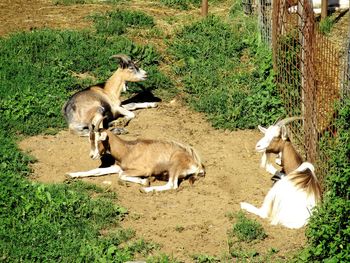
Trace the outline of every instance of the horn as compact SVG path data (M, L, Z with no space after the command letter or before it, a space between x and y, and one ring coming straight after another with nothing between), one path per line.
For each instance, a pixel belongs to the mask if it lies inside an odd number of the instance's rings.
M108 116L103 116L105 117L101 117L96 123L95 128L94 126L94 131L97 132L99 131L99 129L101 122Z
M294 116L296 117L288 117L283 119L279 121L274 125L279 126L280 126L280 127L289 123L296 120L302 120L305 118L301 117L297 116L299 117Z
M120 66L123 68L127 67L125 66L127 65L131 62L131 58L128 56L124 54L115 54L117 55L113 55L109 58L115 58L120 59Z

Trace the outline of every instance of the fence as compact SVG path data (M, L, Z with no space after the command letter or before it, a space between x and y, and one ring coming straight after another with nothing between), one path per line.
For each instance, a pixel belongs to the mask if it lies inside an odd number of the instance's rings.
M267 45L271 45L273 50L273 59L277 86L280 91L285 107L288 116L303 116L304 120L290 124L293 139L297 144L307 160L314 163L318 174L322 179L328 170L327 163L328 157L322 149L322 145L326 144L336 133L334 123L337 113L334 107L335 103L340 101L345 96L349 96L350 90L350 83L349 78L350 72L349 65L350 57L349 44L347 45L348 51L344 53L345 45L340 47L335 45L324 35L318 32L312 7L309 0L273 0L272 6L270 0L258 0L257 9L261 38Z

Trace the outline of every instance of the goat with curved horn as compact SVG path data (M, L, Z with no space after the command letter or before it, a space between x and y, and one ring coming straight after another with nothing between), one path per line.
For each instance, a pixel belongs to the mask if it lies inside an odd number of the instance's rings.
M293 146L288 136L285 125L295 120L304 119L300 117L288 117L267 128L259 126L259 129L264 133L264 137L257 142L256 146L256 150L263 153L260 165L273 175L272 179L276 178L277 182L273 186L267 194L263 202L262 206L258 208L246 202L241 202L241 208L249 212L270 220L272 225L280 224L289 228L300 228L307 224L309 218L313 211L313 208L321 201L321 189L312 164L308 162L304 162L303 159ZM273 165L268 162L268 157L272 154L279 155L280 161L281 171L278 171Z
M134 64L132 61L130 57L124 54L118 54L110 56L110 59L114 58L119 59L120 59L120 66L123 68L127 68L130 63Z
M145 70L138 68L130 58L130 57L124 54L111 55L111 58L117 58L121 61L119 67L116 71L104 84L94 85L76 93L70 97L63 107L62 112L69 126L69 129L81 136L89 136L89 126L95 123L102 116L106 116L107 120L103 123L106 124L113 125L113 123L119 115L124 115L124 127L135 115L132 110L144 108L152 108L158 105L154 102L143 102L123 104L123 106L120 98L121 92L127 90L127 82L139 82L147 79L147 74ZM116 128L115 131L123 131L123 129Z

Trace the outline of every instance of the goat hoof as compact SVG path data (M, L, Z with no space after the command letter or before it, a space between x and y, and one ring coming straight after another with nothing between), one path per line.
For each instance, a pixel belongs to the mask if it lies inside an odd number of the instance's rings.
M250 205L248 203L244 202L240 202L240 205L241 209L247 210L247 209Z
M154 108L158 107L158 104L154 102L153 103L149 103L148 106L150 108Z
M76 177L72 176L68 173L67 173L63 176L65 176L64 182L69 182L67 183L74 181Z
M142 185L149 187L150 185L150 181L147 177L147 179L143 179L142 181Z

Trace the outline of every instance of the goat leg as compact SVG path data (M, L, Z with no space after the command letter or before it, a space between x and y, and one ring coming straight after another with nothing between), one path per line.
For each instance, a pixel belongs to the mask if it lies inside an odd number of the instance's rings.
M123 108L130 111L138 109L150 108L154 108L157 107L157 103L153 102L142 102L140 103L130 103L122 105Z
M147 178L141 178L139 177L145 176L144 171L140 171L135 169L127 169L129 170L122 171L119 175L120 180L136 183L146 186L149 186L150 184L149 179Z
M72 178L83 177L96 176L107 175L105 174L121 173L122 171L122 169L117 165L111 165L113 166L102 168L98 168L87 171L81 172L77 172L67 173L68 176Z

